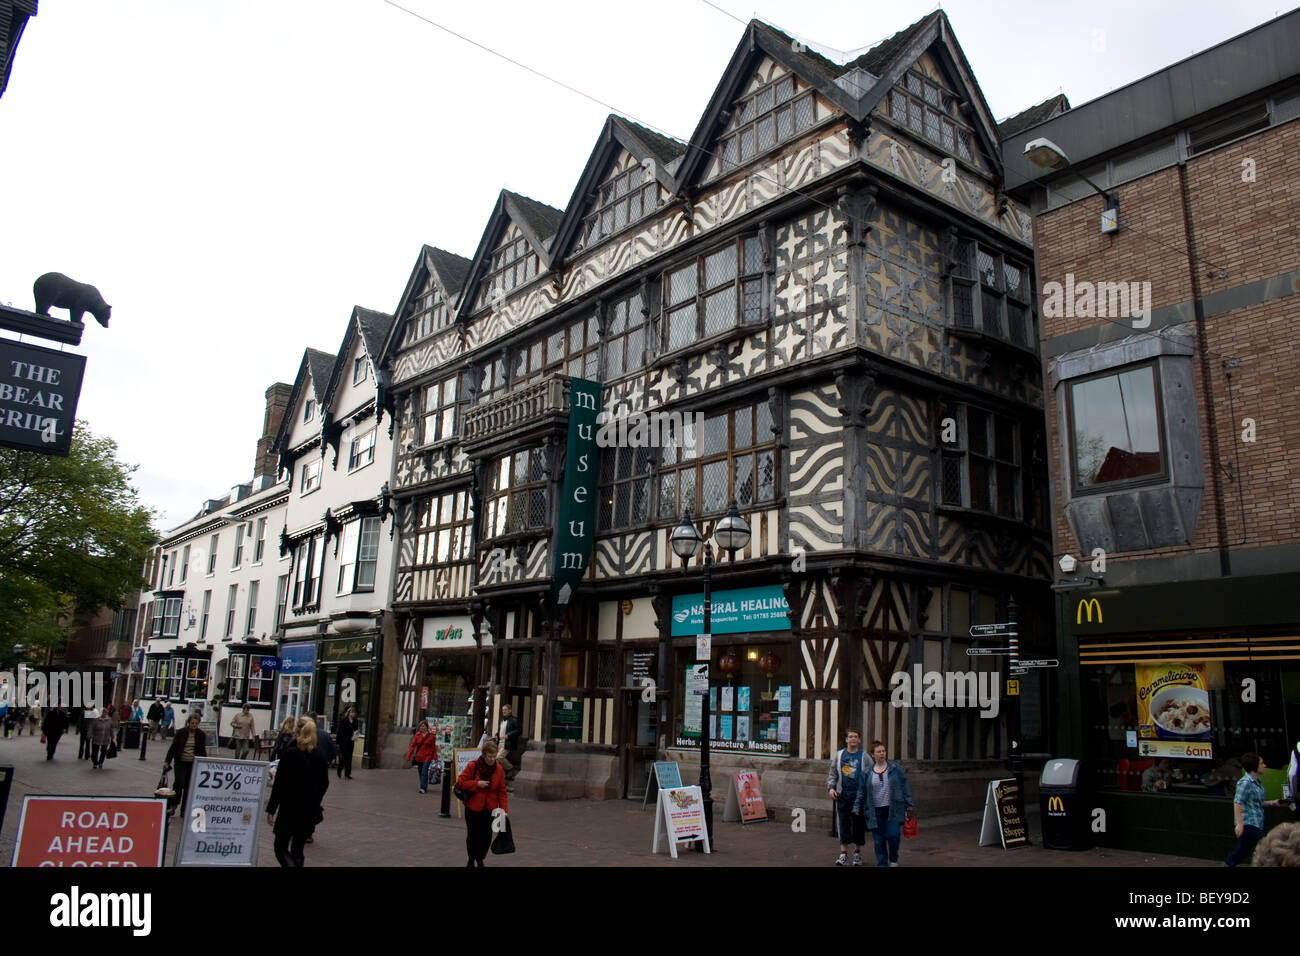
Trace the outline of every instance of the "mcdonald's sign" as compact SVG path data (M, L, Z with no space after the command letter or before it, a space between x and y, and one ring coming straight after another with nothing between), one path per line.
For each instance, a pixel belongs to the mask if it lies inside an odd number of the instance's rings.
M1098 624L1103 622L1101 603L1096 597L1085 599L1081 598L1078 603L1076 617L1076 624L1082 623L1086 614L1088 624L1092 622L1093 611L1096 611L1097 620Z
M1065 813L1063 797L1059 796L1049 796L1047 802L1047 809L1049 814L1058 813Z

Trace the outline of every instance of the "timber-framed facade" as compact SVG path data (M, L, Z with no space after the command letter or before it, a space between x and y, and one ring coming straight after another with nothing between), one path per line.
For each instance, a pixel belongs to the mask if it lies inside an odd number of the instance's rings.
M821 773L850 724L908 762L1004 760L1007 725L969 708L891 706L891 677L902 671L971 671L969 625L1004 620L1018 608L1023 645L1051 647L1047 483L1029 215L1004 195L995 123L943 12L936 11L847 65L833 64L761 22L751 22L689 144L677 142L611 115L564 211L503 190L472 260L423 247L383 351L394 442L392 486L400 533L392 603L402 644L394 729L472 699L473 738L511 703L528 742L517 787L535 797L625 796L638 791L655 756L692 763L698 746L686 719L684 673L695 658L687 606L702 587L698 560L683 569L667 536L687 508L706 536L734 498L754 535L734 561L714 564L714 590L788 605L788 622L767 616L764 630L714 631L714 762ZM692 447L601 447L596 544L570 609L558 617L550 599L572 377L601 381L604 411L615 421L657 411L703 416ZM778 774L765 784L770 804L808 793L803 776ZM1027 741L1050 695L1035 683L1025 687Z

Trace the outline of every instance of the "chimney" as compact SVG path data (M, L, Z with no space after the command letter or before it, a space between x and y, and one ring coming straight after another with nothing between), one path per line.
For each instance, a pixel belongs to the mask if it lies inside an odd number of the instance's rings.
M253 476L278 473L278 459L273 449L274 442L282 420L287 411L289 399L292 392L292 386L285 383L275 383L267 389L263 434L258 443Z

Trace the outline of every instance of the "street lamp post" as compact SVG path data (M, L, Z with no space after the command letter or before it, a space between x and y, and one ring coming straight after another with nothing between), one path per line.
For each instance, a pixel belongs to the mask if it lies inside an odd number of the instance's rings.
M705 689L701 706L701 741L699 785L703 799L705 826L711 848L715 848L711 794L709 721L710 715L708 671L711 666L711 593L712 549L692 523L688 508L669 539L674 552L682 558L684 573L689 559L699 553L700 547L704 548L703 607L702 637L709 640L710 650L706 665ZM745 547L751 535L748 525L739 514L737 504L734 498L728 512L714 527L714 535L720 548L728 553L729 562L734 563L735 553ZM697 850L703 852L703 843L697 843Z

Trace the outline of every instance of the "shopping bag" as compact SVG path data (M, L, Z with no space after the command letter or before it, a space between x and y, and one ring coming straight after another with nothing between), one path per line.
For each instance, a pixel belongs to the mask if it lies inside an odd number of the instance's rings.
M516 849L515 844L513 840L509 818L507 816L505 830L500 832L493 841L490 848L493 855L502 855L514 853Z
M918 831L917 818L913 815L909 815L905 820L902 826L902 837L910 839L916 837Z

